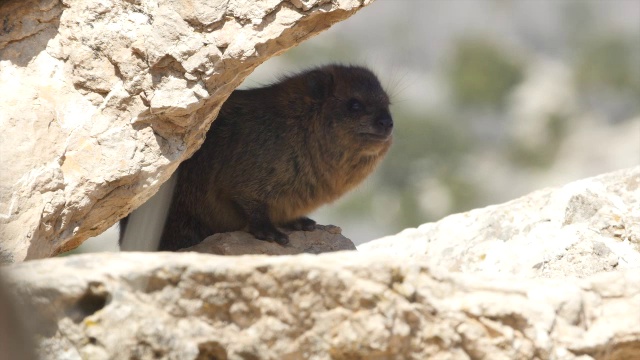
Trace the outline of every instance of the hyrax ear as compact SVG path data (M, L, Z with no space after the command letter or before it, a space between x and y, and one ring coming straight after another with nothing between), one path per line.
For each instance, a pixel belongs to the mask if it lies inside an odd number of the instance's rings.
M312 70L306 75L307 81L307 85L310 91L309 92L313 100L324 100L333 93L334 89L334 84L333 75L327 71L321 70Z

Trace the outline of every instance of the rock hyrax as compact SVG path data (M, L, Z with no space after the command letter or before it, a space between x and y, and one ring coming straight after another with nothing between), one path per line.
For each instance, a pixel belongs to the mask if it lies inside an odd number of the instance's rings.
M174 250L195 245L211 234L246 229L258 239L273 241L283 245L288 243L288 237L276 227L300 230L313 230L316 222L304 216L322 205L333 201L363 181L375 168L388 150L392 142L393 121L389 111L389 99L376 76L370 70L356 66L328 65L287 77L272 85L255 89L234 91L223 105L217 118L213 123L202 146L194 155L179 166L176 186L159 246L159 250Z

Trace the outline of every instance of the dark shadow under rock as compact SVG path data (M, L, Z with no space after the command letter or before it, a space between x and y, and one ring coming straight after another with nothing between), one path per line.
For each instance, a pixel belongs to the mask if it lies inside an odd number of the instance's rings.
M186 251L222 255L238 255L255 254L278 255L289 255L305 253L310 253L315 254L345 250L357 250L352 241L341 234L341 228L331 225L323 226L318 224L315 230L311 231L285 231L289 236L290 242L286 246L282 246L274 242L270 242L257 239L247 232L240 231L215 234L206 238L204 241L192 247L180 250L181 251Z

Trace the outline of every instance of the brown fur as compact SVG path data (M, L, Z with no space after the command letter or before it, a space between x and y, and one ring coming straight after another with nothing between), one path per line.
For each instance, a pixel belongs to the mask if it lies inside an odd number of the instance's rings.
M160 250L174 250L194 245L215 233L246 229L259 239L274 240L283 245L289 241L287 237L273 225L300 230L312 230L316 223L304 216L320 206L333 201L357 185L371 173L390 147L392 122L388 108L389 100L376 77L367 69L351 66L329 65L286 78L270 86L255 89L234 91L222 107L218 117L213 123L201 148L194 155L179 166L177 184L160 244Z

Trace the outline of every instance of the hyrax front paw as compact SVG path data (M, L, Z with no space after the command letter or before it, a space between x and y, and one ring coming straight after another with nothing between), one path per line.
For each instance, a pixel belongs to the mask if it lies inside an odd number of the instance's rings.
M285 224L284 223L284 227L288 229L300 231L300 230L307 231L311 231L315 230L316 226L316 222L313 220L306 217L302 217Z
M274 241L279 244L283 246L289 244L289 239L287 235L281 232L272 226L263 226L259 227L255 227L250 229L251 234L258 239L266 241Z

